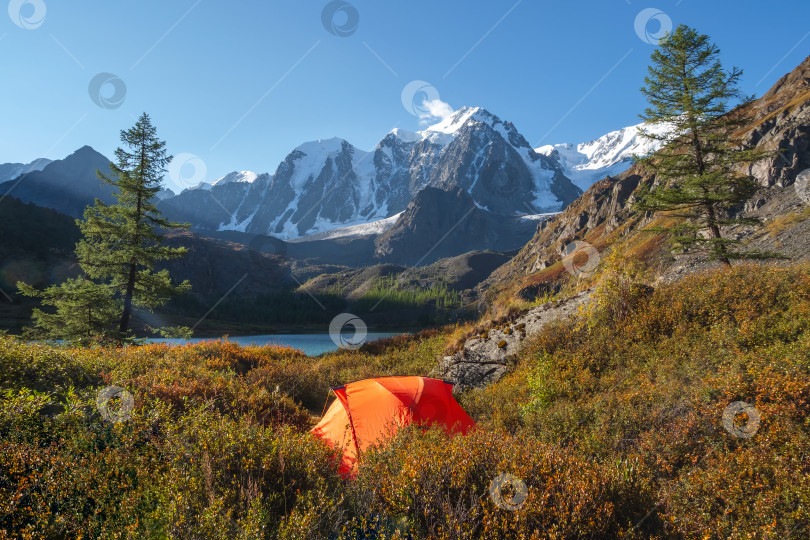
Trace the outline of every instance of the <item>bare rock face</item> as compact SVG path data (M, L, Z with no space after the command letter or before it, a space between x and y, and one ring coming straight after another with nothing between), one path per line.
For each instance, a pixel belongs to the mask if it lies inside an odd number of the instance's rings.
M566 246L570 242L583 239L593 231L597 231L602 235L607 235L629 221L637 220L630 208L635 191L644 179L635 167L618 178L607 178L596 183L577 200L557 216L540 224L535 235L521 250L512 261L495 271L491 277L482 287L501 284L521 279L550 266L561 259ZM589 236L588 241L594 243Z
M757 121L745 140L747 146L780 151L778 156L758 163L751 167L749 172L764 187L778 186L783 187L792 185L798 173L810 167L810 56L795 69L781 78L766 94L751 104L751 114Z
M576 316L578 309L590 301L590 290L562 301L546 303L528 311L513 321L487 331L485 335L474 337L466 341L462 350L451 356L444 357L431 375L440 378L451 381L455 384L454 391L458 392L477 387L482 387L497 381L507 370L510 358L517 353L526 337L536 334L546 325L555 320Z
M750 167L748 173L756 179L758 183L764 187L778 186L783 187L790 185L794 182L797 174L810 167L810 102L806 102L792 110L785 110L765 122L748 136L757 141L757 147L777 150L780 155L758 162Z
M489 250L501 252L520 249L532 236L536 222L516 216L499 216L478 207L471 195L461 188L446 191L439 188L427 187L420 191L398 219L392 228L375 239L375 255L376 260L397 264L416 265L430 264L440 259L476 250Z

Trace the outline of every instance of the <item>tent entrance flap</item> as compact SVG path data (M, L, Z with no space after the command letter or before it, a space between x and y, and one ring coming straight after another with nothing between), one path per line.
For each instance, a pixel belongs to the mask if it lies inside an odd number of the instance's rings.
M359 460L360 452L358 441L351 410L349 403L345 385L333 390L341 403L345 410L351 431L352 439L355 449L355 461Z

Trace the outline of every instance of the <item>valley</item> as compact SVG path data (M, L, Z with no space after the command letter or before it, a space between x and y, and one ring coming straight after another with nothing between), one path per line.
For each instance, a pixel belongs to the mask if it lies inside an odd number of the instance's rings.
M699 20L730 45L723 53L708 35L654 7L516 3L505 13L493 3L351 3L250 5L234 14L200 1L167 19L178 6L106 5L77 14L49 2L47 31L43 1L10 3L11 34L0 29L0 53L13 42L13 83L3 88L15 126L0 171L0 538L115 538L343 540L810 538L810 72L810 56L800 60L805 4L782 6L790 14L762 41L760 16L728 1L722 10L681 2L667 8L682 21ZM87 89L94 111L75 101L76 74L108 62L126 76L98 72ZM54 136L64 122L66 130L49 151L31 155L32 140ZM751 81L728 62L741 58L761 72ZM125 67L120 62L143 40L154 43ZM119 140L115 152L99 152L99 139ZM591 141L546 144L583 132ZM446 101L489 104L455 108ZM421 79L432 75L442 91Z
M194 327L199 335L217 336L286 331L320 331L339 310L364 310L357 283L347 289L342 283L366 275L366 287L381 286L380 279L396 279L387 287L398 296L426 287L437 292L429 302L387 302L384 309L361 313L372 327L416 329L435 324L466 320L478 316L476 286L526 244L542 222L550 220L582 192L567 176L575 176L583 187L589 187L575 167L586 167L594 181L603 171L618 173L630 167L635 152L651 152L655 147L641 143L636 125L579 146L589 148L576 163L559 157L570 144L533 150L513 125L480 108L462 108L445 120L416 133L396 129L384 137L373 152L362 152L341 138L305 143L291 152L274 173L234 172L210 183L200 182L176 194L167 189L158 194L158 208L172 220L192 225L189 233L171 233L170 244L189 248L189 256L166 267L191 281L191 297L177 300L156 315L163 321ZM6 205L15 199L77 218L95 197L112 203L111 190L96 178L95 170L108 171L108 158L85 146L61 161L3 165L11 172L32 169L0 184L0 196L7 193ZM16 246L4 258L0 288L13 292L19 279L39 286L55 282L63 275L28 274L31 268L54 262ZM0 327L18 332L34 305L19 297L4 309ZM43 239L61 267L79 271L70 259L71 243ZM442 287L454 293L453 302L438 301ZM223 302L205 318L206 311L221 298ZM141 326L150 325L149 316L142 313Z

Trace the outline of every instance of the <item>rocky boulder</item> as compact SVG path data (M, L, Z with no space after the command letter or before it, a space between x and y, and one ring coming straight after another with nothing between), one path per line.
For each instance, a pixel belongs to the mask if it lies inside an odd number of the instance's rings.
M556 302L550 302L529 310L511 322L498 325L477 336L468 339L461 350L453 355L444 357L430 375L454 382L454 393L472 388L483 387L500 379L507 370L510 360L520 349L525 338L538 333L546 325L557 320L575 316L580 307L590 302L592 291L586 291L572 297Z

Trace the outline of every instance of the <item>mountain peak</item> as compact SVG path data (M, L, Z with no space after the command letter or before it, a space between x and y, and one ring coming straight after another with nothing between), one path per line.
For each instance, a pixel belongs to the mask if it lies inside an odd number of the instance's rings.
M32 170L4 189L0 186L0 192L8 193L12 188L14 196L25 202L31 202L76 217L80 217L88 204L92 204L93 200L97 198L107 203L114 202L113 187L105 184L98 179L97 174L99 170L106 174L110 174L109 159L89 146L83 146L64 158L50 162L40 170Z
M627 170L634 161L634 156L647 156L659 149L664 142L643 137L642 131L659 135L665 135L671 131L671 126L666 123L653 124L641 123L608 133L596 139L575 145L569 143L541 146L534 151L549 157L556 161L558 165L564 169L566 176L582 189L586 190L595 182L607 176L615 176Z
M404 142L418 142L424 138L421 132L414 132L406 130L399 128L394 128L390 133L390 134Z
M37 158L28 163L8 163L0 164L0 183L16 179L21 175L36 171L40 171L52 161L46 158Z
M230 183L252 183L260 176L256 173L251 171L233 171L213 182L212 185L222 185Z
M325 139L320 139L303 143L294 149L308 155L325 153L329 154L338 153L342 150L344 143L349 144L343 138L335 137Z
M500 121L498 118L482 107L465 107L459 109L439 122L429 126L419 132L412 132L396 128L391 131L392 135L404 142L409 143L427 140L434 144L445 146L453 140L459 130L471 121L484 123L491 126Z
M471 119L487 123L491 123L494 116L486 110L480 107L468 107L464 106L441 121L425 129L424 132L429 132L449 134L453 134Z
M87 157L94 157L100 156L107 160L107 158L105 157L89 145L84 145L73 152L64 159Z
M70 154L63 159L50 162L43 170L47 170L51 172L58 172L68 176L87 167L97 168L107 172L110 161L107 157L100 153L90 146L85 145Z

